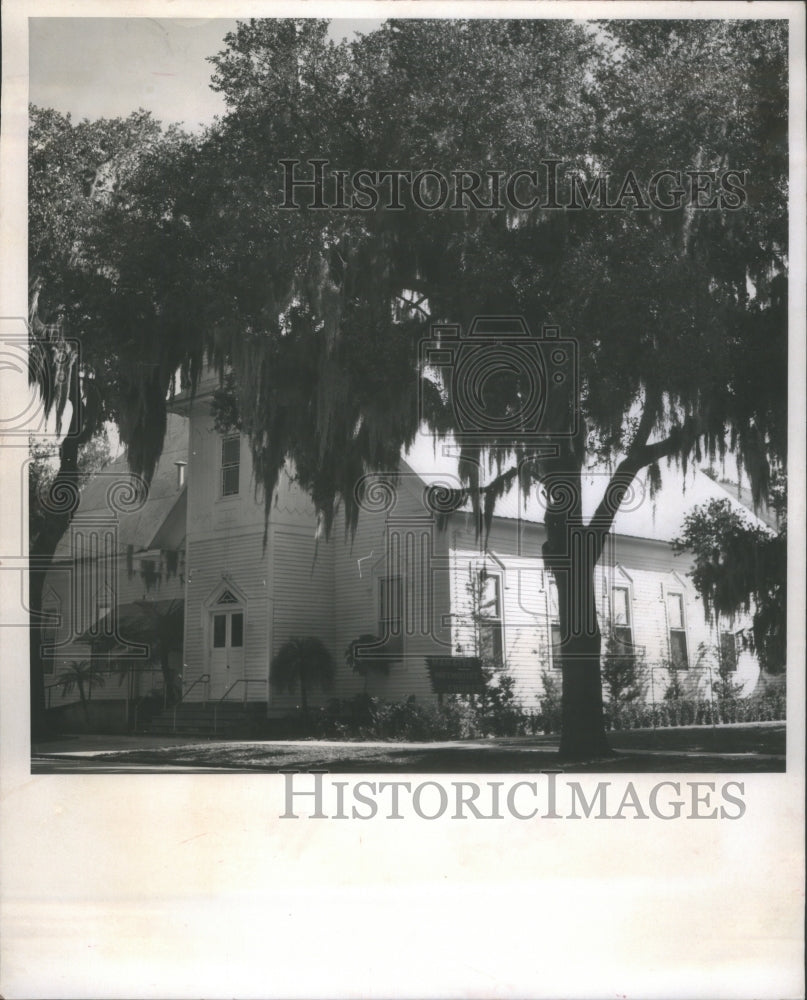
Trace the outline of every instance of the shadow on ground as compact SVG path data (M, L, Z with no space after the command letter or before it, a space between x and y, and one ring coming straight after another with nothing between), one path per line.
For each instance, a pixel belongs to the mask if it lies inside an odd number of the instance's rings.
M766 723L753 725L640 730L609 734L614 753L613 757L573 763L560 762L555 737L496 738L487 740L420 743L305 740L260 742L254 741L185 742L152 740L149 745L138 744L136 737L103 746L101 738L93 738L94 746L36 745L32 755L32 773L192 771L228 770L276 773L287 770L319 770L335 773L426 773L439 774L470 773L525 774L554 769L572 773L744 773L785 771L785 723Z

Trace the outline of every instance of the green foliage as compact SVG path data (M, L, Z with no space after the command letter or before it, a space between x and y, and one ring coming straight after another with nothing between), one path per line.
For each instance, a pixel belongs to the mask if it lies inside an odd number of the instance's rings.
M57 681L62 687L62 693L67 695L77 688L81 689L82 685L94 683L98 686L104 686L103 672L96 661L84 660L72 660L67 667L57 676Z
M36 546L40 533L51 515L48 509L48 493L52 487L58 471L58 449L52 441L39 439L29 436L28 488L29 514L29 546ZM112 457L107 431L103 429L80 449L78 455L78 471L76 482L79 491L83 488L92 475L106 466Z
M242 429L237 400L237 385L233 370L228 370L222 374L220 384L214 392L211 407L215 429L218 434L226 435L236 432L240 433Z
M54 110L29 107L29 267L29 379L62 438L52 488L53 496L65 501L38 522L29 552L38 560L31 573L29 599L31 610L40 610L47 565L72 518L81 477L79 454L110 420L116 424L132 470L150 477L163 447L166 425L166 396L179 368L191 383L198 372L204 347L199 335L200 319L187 268L190 232L179 203L193 157L193 142L174 129L162 130L146 111L134 112L126 118L76 123ZM33 730L45 731L44 687L37 619L31 616L31 718ZM69 427L61 426L69 413Z
M327 689L332 685L335 668L333 658L325 645L320 639L313 637L302 638L293 636L282 645L271 662L270 671L270 683L276 690L294 692L299 685L303 715L308 715L308 694L312 687Z
M605 691L611 707L616 708L642 700L646 693L647 685L645 677L646 671L645 657L643 651L626 651L613 633L609 633L602 661L602 675Z
M542 692L540 698L540 704L544 733L556 733L560 731L561 725L561 696L562 696L560 679L557 674L549 670L543 670L541 674Z
M472 696L478 728L482 730L481 735L513 736L523 733L525 714L515 694L515 680L512 675L501 669L496 671L483 668L483 675L485 682L484 691L478 695Z
M368 676L374 673L386 675L389 673L390 661L381 657L377 658L365 655L358 655L358 647L373 646L379 642L379 637L365 632L349 643L345 650L345 664L351 668L353 672L357 673L367 681Z
M66 668L60 672L56 679L57 683L61 686L63 695L67 695L77 689L80 698L86 726L90 724L89 705L93 686L102 687L106 684L103 671L96 661L83 659L85 660L72 660Z
M160 573L157 565L153 559L143 559L140 563L140 574L147 592L155 587L160 579Z
M730 621L739 613L754 614L748 644L757 654L764 668L773 673L784 671L786 660L787 551L786 513L786 478L780 475L774 478L774 504L780 515L780 528L777 533L755 525L726 498L697 507L685 517L682 535L672 543L676 553L691 552L694 556L694 568L689 574L704 603L705 610L710 619L723 618Z
M95 653L108 652L116 647L115 635L125 635L131 640L148 644L150 648L150 662L159 664L165 688L165 704L170 707L179 702L182 696L181 676L170 666L169 658L172 651L181 650L184 636L184 600L175 599L166 603L143 600L136 601L122 611L119 607L114 607L111 634L100 639L91 639ZM147 563L150 569L145 570L143 579L147 587L154 585L156 569L153 562L144 560L143 565ZM128 669L125 660L120 669L124 672Z
M741 695L744 685L736 680L733 672L731 672L725 664L721 663L718 667L713 682L713 687L714 695L720 703L736 700Z
M695 666L709 677L709 682L713 697L722 705L727 702L731 702L741 697L744 685L736 680L736 663L733 664L722 657L720 647L705 643L699 643L698 654Z
M476 314L521 314L536 332L550 322L578 343L581 380L571 406L582 416L582 430L551 460L492 433L489 471L501 474L483 497L479 447L464 447L459 469L472 501L489 525L496 501L519 467L519 485L525 492L560 475L575 501L568 510L550 500L546 525L556 550L567 543L567 518L580 510L580 471L589 459L615 459L621 484L656 462L650 484L658 489L661 458L683 463L736 451L757 497L766 493L771 462L787 456L787 24L773 20L609 22L592 31L583 22L558 20L394 20L352 42L331 43L323 21L300 18L240 22L214 62L213 86L225 96L228 110L199 143L160 129L142 112L121 122L73 123L54 112L31 111L31 275L41 282L32 312L42 316L33 336L46 372L71 329L82 336L83 391L93 413L116 420L136 471L152 470L165 434L165 394L178 367L192 384L204 353L222 374L232 370L230 411L250 441L255 476L269 508L280 471L288 460L330 530L338 500L353 531L359 512L354 486L367 470L393 469L420 427L419 396L429 430L440 436L456 428L450 388L435 386L418 367L418 344L435 320L467 326ZM281 159L327 158L336 169L517 170L559 155L559 184L607 173L648 179L658 168L747 170L747 203L739 210L516 211L419 211L408 199L402 211L283 210ZM491 382L490 406L500 413L519 411L524 389L516 376ZM564 432L570 399L550 384L542 426ZM41 382L57 415L65 408L54 378ZM545 171L539 169L539 199L546 199Z
M188 213L194 227L217 226L200 241L215 248L217 268L203 259L217 357L235 368L238 411L253 444L257 476L270 494L285 457L291 458L329 524L335 499L341 496L355 525L353 486L363 468L389 467L416 431L417 343L432 317L466 324L475 313L521 313L536 324L554 321L580 344L583 387L579 403L600 453L625 451L637 426L628 416L643 402L651 429L679 432L665 454L679 460L736 447L757 486L765 487L767 453L784 453L784 250L786 243L786 35L776 22L646 22L601 26L597 37L575 22L393 21L352 43L329 43L323 21L287 20L241 22L214 63L214 84L227 98L228 112L203 144ZM322 156L345 171L385 166L515 170L540 159L562 150L561 181L596 170L647 177L658 167L745 169L753 178L745 211L664 212L418 211L285 211L278 208L283 181L278 159ZM432 397L431 425L439 433L451 428L452 409ZM518 386L503 379L501 409L510 406ZM461 468L475 486L472 448ZM498 462L509 457L493 436L490 442ZM698 415L697 427L683 433L685 415ZM532 471L539 478L549 470L537 462Z
M333 700L310 716L310 732L325 738L410 740L419 741L476 739L494 736L521 736L558 733L560 729L560 685L558 677L547 675L539 712L522 712L515 728L509 723L504 727L497 726L495 718L480 712L479 705L468 697L456 696L445 699L442 706L424 705L411 696L405 702L386 702L363 694L347 700ZM783 690L776 689L754 698L737 699L681 698L653 704L638 701L606 705L606 725L611 730L643 729L655 727L701 726L781 720L786 718L786 698Z
M53 412L59 424L74 383L83 400L80 433L89 440L105 419L116 422L133 470L150 476L162 447L165 429L167 390L180 366L190 375L197 369L203 348L186 267L190 234L179 205L194 142L175 129L162 130L146 111L134 112L128 118L76 123L57 112L32 106L29 111L29 254L32 378L41 392L47 413Z
M690 700L698 698L706 680L704 674L698 669L679 666L674 660L662 660L657 666L667 674L667 683L663 695L664 701L673 701Z
M523 710L507 697L492 692L488 697L455 695L445 697L441 706L421 704L413 694L404 702L388 702L362 694L350 700L334 700L311 717L312 730L323 737L369 739L423 740L472 739L500 736L533 735L541 730L542 720L538 715Z
M491 432L486 466L479 445L464 445L458 465L467 494L488 527L498 498L512 481L526 492L560 477L572 504L548 502L546 559L566 548L568 519L580 513L581 469L590 460L613 460L620 487L650 464L652 490L659 488L664 459L683 464L735 451L759 496L767 489L770 463L786 455L787 45L785 25L772 21L642 21L600 24L595 32L573 20L393 20L352 42L330 43L323 22L299 20L241 22L213 63L228 109L201 147L187 212L202 251L194 281L206 306L212 356L221 369L233 368L236 412L251 443L254 472L269 505L280 470L289 459L329 530L339 501L351 532L359 514L354 487L366 470L393 469L424 418L432 433L443 436L457 427L451 386L437 386L418 368L418 345L435 320L467 327L477 314L523 315L534 332L551 322L578 343L580 382L571 406L581 415L582 429L550 459ZM657 170L747 170L747 203L738 211L634 208L618 211L417 210L406 193L401 211L308 210L283 210L283 159L299 160L298 173L310 177L309 158L321 157L350 175L361 169L518 170L558 154L559 186L607 173L648 179ZM499 414L520 411L524 388L515 375L488 381L485 403ZM565 431L570 399L550 384L543 420L544 431ZM580 736L598 724L593 695L580 701ZM547 200L546 170L538 169L538 200Z
M647 703L633 703L616 707L608 706L606 713L606 725L611 730L645 729L654 727L701 726L781 720L786 719L786 698L780 690L760 697L718 701L717 699L685 697L667 700L654 705Z

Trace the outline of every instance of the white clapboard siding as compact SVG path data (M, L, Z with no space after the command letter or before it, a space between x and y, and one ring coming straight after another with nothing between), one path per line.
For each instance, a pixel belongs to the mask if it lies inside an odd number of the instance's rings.
M91 656L90 646L77 639L98 620L101 606L121 606L137 601L185 600L184 560L180 559L177 572L169 574L164 561L155 553L152 560L160 563L160 570L148 587L138 568L139 558L134 559L134 572L129 576L125 551L120 551L112 564L115 576L107 581L102 577L99 560L82 560L75 563L58 561L47 575L42 604L46 610L53 609L60 619L54 637L57 648L54 657L45 667L45 685L50 687L73 660L80 661ZM127 696L127 682L120 683L118 674L112 673L105 677L104 687L93 687L93 697L109 700L124 700ZM139 670L134 694L146 694L151 688L162 685L160 669L157 665L153 670ZM60 686L51 688L47 696L50 708L76 701L79 697L76 687L64 695ZM99 663L103 671L115 667L115 657L102 657ZM138 657L137 664L146 662Z
M451 591L453 614L453 642L457 652L472 656L476 645L468 583L470 573L477 573L483 567L501 577L505 669L516 679L516 695L526 708L536 705L543 689L542 672L554 669L551 653L550 574L544 570L540 552L544 536L542 527L503 519L493 523L485 551L481 552L471 517L462 513L454 518L457 527L453 535ZM670 679L666 666L671 657L667 609L667 595L674 592L683 596L689 670L680 674L693 694L708 694L709 675L707 660L699 651L707 646L715 672L720 628L706 620L703 605L687 575L692 561L675 556L669 544L646 539L618 538L607 549L595 572L595 589L599 626L605 635L610 627L611 597L614 586L628 589L633 643L642 650L648 671L652 668L655 690L648 687L647 698L663 696ZM740 654L735 678L749 694L758 680L759 668L753 655ZM749 621L746 615L725 628L733 632Z
M355 537L344 542L344 521L339 519L333 531L334 567L335 636L339 666L338 684L341 697L350 697L366 689L368 693L383 700L401 701L413 696L419 701L432 702L434 698L426 665L426 656L447 655L451 650L448 533L440 531L423 503L423 483L404 476L394 485L395 505L392 510L375 512L362 510ZM364 679L344 662L345 653L351 641L365 634L380 636L380 581L393 573L401 575L403 590L403 649L401 658L391 661L387 673L373 672ZM388 560L388 545L401 544L400 560L396 568Z
M318 636L335 657L336 675L332 691L311 691L311 704L321 704L330 697L349 698L363 690L387 700L434 700L426 664L427 655L473 654L475 640L469 620L467 585L469 567L485 565L502 576L503 637L506 669L516 678L516 693L525 706L534 706L541 696L543 671L554 670L551 651L550 579L540 556L545 533L541 523L502 517L494 520L483 558L472 514L452 514L440 532L423 506L423 482L406 474L394 486L395 507L361 512L355 537L345 539L343 514L337 515L329 538L324 538L311 502L284 472L269 511L268 546L263 552L264 505L255 494L248 444L241 441L238 497L221 496L221 436L215 432L206 399L191 404L188 521L188 617L185 684L205 670L206 634L201 621L208 612L205 604L225 575L237 583L247 603L246 636L247 676L266 679L272 655L292 636ZM706 623L702 606L686 574L691 564L674 556L667 542L620 536L608 545L595 575L597 609L603 633L609 628L613 586L628 588L633 639L665 685L662 665L670 658L667 593L674 589L684 597L689 658L694 670L699 643L718 643L718 632ZM392 663L387 674L372 674L365 680L345 663L345 649L358 635L379 633L379 589L381 580L394 571L402 574L406 609L418 605L404 639L401 659ZM396 571L387 560L387 549L391 531L414 545ZM271 692L270 711L279 713L297 707L300 693ZM752 686L756 679L754 659L741 657L737 676ZM424 603L433 622L423 626ZM249 698L259 698L258 687L250 689Z
M186 599L183 689L187 691L203 674L209 673L209 621L212 603L226 586L242 601L244 616L244 676L249 682L248 699L266 701L269 663L268 653L269 557L263 546L263 528L258 531L228 532L221 538L187 539L187 595ZM190 693L190 700L202 700L205 691L204 684L197 684ZM232 697L241 698L240 690Z
M273 657L286 641L294 637L320 639L335 659L333 600L334 581L333 570L333 545L317 543L311 522L308 526L292 523L272 524L270 528L270 551L273 594L271 605L272 626L271 650ZM293 692L271 691L270 704L272 711L299 707L299 688ZM335 695L332 690L314 686L307 692L310 706L322 704Z
M222 436L216 432L209 411L209 401L201 400L191 410L190 443L187 474L188 490L187 534L189 538L211 537L248 529L264 531L264 508L261 496L256 497L250 449L247 438L242 435L240 441L239 490L235 496L222 495Z

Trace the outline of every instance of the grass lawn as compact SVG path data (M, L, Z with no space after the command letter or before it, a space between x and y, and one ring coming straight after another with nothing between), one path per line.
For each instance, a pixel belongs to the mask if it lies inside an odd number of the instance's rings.
M75 763L78 771L115 769L116 765L182 768L223 768L274 773L283 770L323 770L335 773L409 772L414 773L532 773L559 768L568 772L628 773L777 772L785 771L785 723L778 722L709 727L691 727L615 732L608 735L615 752L613 757L570 764L559 764L556 737L528 737L420 743L307 740L279 741L214 741L161 746L133 747L129 741L127 749L99 749ZM35 773L47 773L49 757L59 759L61 772L72 755L64 751L58 754L36 753Z

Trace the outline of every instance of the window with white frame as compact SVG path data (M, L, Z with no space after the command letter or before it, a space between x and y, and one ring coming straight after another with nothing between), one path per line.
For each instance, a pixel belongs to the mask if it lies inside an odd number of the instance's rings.
M225 589L216 602L216 612L213 616L213 649L232 648L242 648L244 643L244 614L240 607L237 599L230 590Z
M478 618L479 640L479 655L486 661L502 666L504 659L503 628L501 578L499 574L491 574L483 569L479 575L479 599Z
M733 632L725 630L720 633L720 667L727 672L735 672L737 669L738 657L738 637Z
M630 589L625 586L614 586L611 593L612 607L611 625L614 636L619 644L626 650L631 650L633 645L632 616L631 612Z
M688 669L688 655L683 594L678 592L667 592L667 599L669 642L671 662L676 669Z
M222 439L221 446L221 497L235 496L239 493L240 465L240 450L241 444L240 435L230 435Z
M380 636L384 642L384 652L394 655L403 654L403 579L399 576L380 577L378 590L379 606L378 627Z

